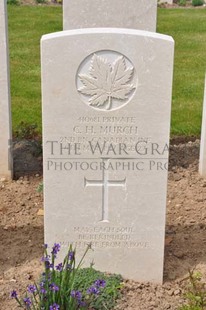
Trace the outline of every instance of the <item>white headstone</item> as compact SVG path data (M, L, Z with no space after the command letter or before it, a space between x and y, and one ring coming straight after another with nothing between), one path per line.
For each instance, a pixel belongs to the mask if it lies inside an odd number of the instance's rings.
M203 107L202 124L201 135L200 152L199 169L199 173L204 177L206 177L206 76L205 78L205 89L204 96Z
M86 264L94 260L96 269L120 274L127 278L162 283L163 269L168 150L170 119L174 43L171 37L149 32L125 29L103 28L99 29L73 30L42 36L42 69L43 115L45 219L45 242L51 246L54 242L60 242L66 249L70 243L77 247L77 253L82 254L88 243L92 242L93 251L87 256Z
M2 0L4 1L0 1L0 177L11 178L12 176L12 163L10 151L11 141L11 132L10 97L10 88L9 73L8 50L7 22L7 7L6 0Z
M173 0L158 0L159 3L162 3L173 4Z
M67 0L63 2L63 26L64 30L83 28L109 27L122 28L127 28L144 30L156 32L157 0L128 0L130 1L122 0Z

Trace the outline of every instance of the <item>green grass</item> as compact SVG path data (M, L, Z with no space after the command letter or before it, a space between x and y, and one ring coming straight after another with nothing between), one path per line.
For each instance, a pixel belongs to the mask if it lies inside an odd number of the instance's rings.
M175 40L176 43L172 111L172 122L171 131L172 135L199 135L201 127L201 120L204 86L204 78L206 67L206 9L158 9L158 32L171 35ZM40 38L44 34L62 30L62 11L61 7L42 6L8 6L9 22L9 41L10 45L12 112L13 120L13 130L15 131L22 120L26 123L37 124L39 132L41 132L41 101L40 78L40 53L39 48Z
M206 67L206 9L173 9L167 10L163 9L159 9L158 14L158 32L171 35L175 41L175 53L173 90L172 113L172 122L171 131L173 135L199 135L201 128L201 121L204 87L204 79Z
M74 287L75 290L80 290L80 291L85 293L89 287L91 287L95 280L100 279L105 280L106 282L106 286L102 292L96 300L91 304L91 308L97 310L101 310L106 309L108 310L113 309L116 304L117 300L121 297L121 292L120 290L123 286L122 282L124 281L120 275L110 274L110 275L96 270L92 268L81 268L83 269L79 269L75 276Z
M43 34L54 32L62 30L62 11L61 7L41 6L8 6L9 26L10 63L12 110L13 131L16 131L21 121L32 124L37 124L39 132L41 131L41 90L40 67L40 39Z

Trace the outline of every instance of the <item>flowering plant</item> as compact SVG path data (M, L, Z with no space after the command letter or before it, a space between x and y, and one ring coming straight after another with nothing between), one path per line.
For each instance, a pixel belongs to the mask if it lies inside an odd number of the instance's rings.
M56 264L57 255L60 250L60 244L55 243L50 254L48 254L47 245L44 246L44 255L41 260L44 264L44 271L42 274L40 282L28 286L26 295L23 298L19 298L17 293L14 289L11 293L11 297L15 299L19 305L19 308L35 310L65 310L88 309L93 301L99 296L106 285L106 281L102 279L98 279L84 292L74 289L75 277L81 265L84 258L91 246L89 244L81 260L77 266L75 264L75 250L70 246L66 256L64 259L63 263Z

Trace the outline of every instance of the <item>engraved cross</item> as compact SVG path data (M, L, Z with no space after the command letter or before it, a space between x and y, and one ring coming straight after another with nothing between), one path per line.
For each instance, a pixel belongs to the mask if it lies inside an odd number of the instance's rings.
M89 180L85 178L84 179L84 187L94 186L95 187L101 187L102 189L102 217L101 221L104 222L109 222L108 218L109 212L109 191L109 187L121 187L125 188L126 184L126 178L125 178L121 180L108 180L108 171L105 171L103 168L103 176L101 180Z

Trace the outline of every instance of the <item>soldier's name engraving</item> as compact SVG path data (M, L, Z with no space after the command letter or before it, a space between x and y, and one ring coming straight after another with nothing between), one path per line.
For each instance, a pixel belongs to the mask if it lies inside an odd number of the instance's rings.
M123 135L138 135L138 127L136 126L126 125L128 126L114 126L110 125L106 126L97 126L89 125L79 126L79 125L73 127L73 134L77 134L96 135L96 134L103 135L118 135L116 134Z

